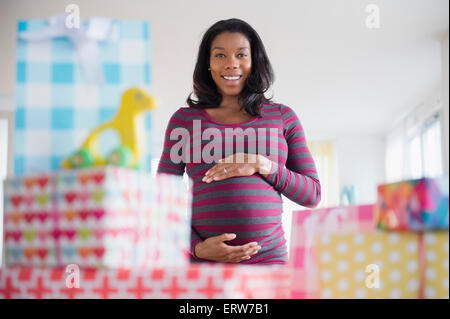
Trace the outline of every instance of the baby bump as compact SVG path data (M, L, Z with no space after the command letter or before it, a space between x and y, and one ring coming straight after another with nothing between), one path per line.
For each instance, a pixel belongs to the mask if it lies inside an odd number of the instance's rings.
M226 232L231 233L236 233L237 238L230 243L240 244L241 241L246 242L253 240L262 239L268 236L281 226L282 203L280 194L261 177L246 177L230 178L226 180L213 182L208 184L204 183L195 183L194 187L192 209L192 225L201 237L206 238L219 235Z

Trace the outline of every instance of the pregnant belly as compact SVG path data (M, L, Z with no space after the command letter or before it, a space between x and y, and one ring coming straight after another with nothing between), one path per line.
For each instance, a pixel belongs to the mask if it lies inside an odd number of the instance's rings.
M258 241L270 235L281 226L282 203L280 194L270 185L259 177L257 178L251 177L241 178L232 178L223 181L213 182L209 184L201 183L194 184L194 188L192 210L192 226L202 238L206 238L219 235L225 233L235 233L238 238L228 243L233 244L241 244L242 240L248 243L249 239Z

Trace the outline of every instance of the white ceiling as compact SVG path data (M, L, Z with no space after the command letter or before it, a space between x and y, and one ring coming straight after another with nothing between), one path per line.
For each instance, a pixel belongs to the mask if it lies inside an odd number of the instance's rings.
M389 129L393 121L402 116L406 110L414 108L439 89L441 78L440 38L448 31L448 0L438 1L406 0L374 1L343 0L339 1L314 1L302 2L298 11L293 15L297 19L287 19L282 22L287 31L290 25L298 31L291 33L283 45L268 45L269 49L278 59L274 62L277 78L274 89L276 96L283 97L283 102L288 104L292 101L302 118L308 130L316 135L325 132L333 133L350 132L380 133ZM365 19L370 14L364 11L367 3L376 3L380 10L380 29L368 29L365 25ZM266 31L265 36L275 43L277 35ZM283 77L290 78L291 73L298 74L295 81L285 81ZM291 51L289 41L297 41L301 44L294 46Z

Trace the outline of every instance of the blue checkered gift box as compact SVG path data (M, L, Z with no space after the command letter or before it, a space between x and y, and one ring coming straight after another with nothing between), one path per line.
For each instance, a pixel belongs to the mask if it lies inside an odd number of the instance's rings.
M103 122L112 118L118 109L121 95L128 87L137 86L149 90L150 86L150 48L149 25L143 21L133 21L111 20L118 33L117 40L109 42L97 41L99 57L98 61L103 80L102 84L89 82L85 75L75 48L75 44L67 37L56 37L35 41L18 39L17 48L16 107L14 141L14 172L16 176L54 171L60 168L61 161L79 147L92 129ZM151 117L148 111L143 117L146 135L146 141L142 169L150 171ZM18 22L18 32L43 30L49 25L49 20L27 20ZM114 135L107 132L99 140L99 150L102 155L118 143Z

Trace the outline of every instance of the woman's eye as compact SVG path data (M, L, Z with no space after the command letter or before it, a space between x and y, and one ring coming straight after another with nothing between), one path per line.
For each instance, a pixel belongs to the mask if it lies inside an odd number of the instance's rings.
M236 56L241 57L246 57L247 55L248 54L241 53ZM215 57L225 57L225 55L223 54L216 54Z

